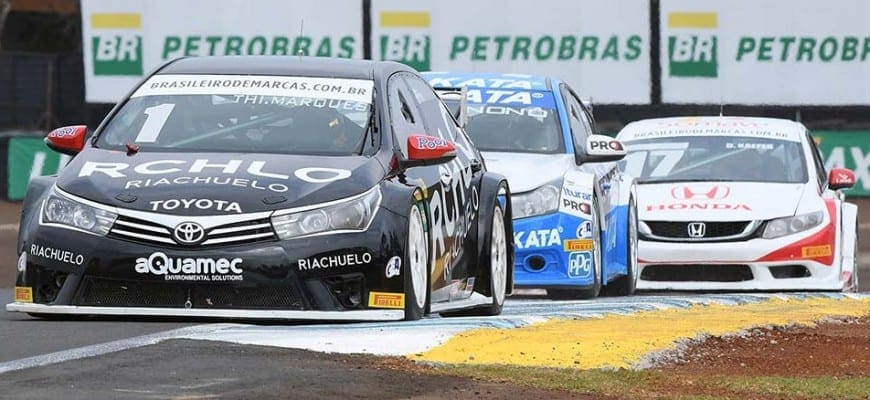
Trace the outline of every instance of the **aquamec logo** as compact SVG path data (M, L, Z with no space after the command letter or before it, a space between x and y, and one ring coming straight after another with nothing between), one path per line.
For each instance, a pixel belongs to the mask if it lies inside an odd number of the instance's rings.
M672 12L667 15L667 26L671 34L668 39L669 76L691 78L697 77L706 78L716 78L718 74L718 39L715 33L718 26L718 17L716 13L710 12Z
M406 64L419 71L427 71L431 69L430 37L427 31L431 24L429 12L384 11L379 14L379 27L388 32L380 35L380 60L395 61Z
M90 25L94 33L91 38L92 50L92 58L95 76L143 76L142 43L142 36L137 33L141 28L141 15L137 13L92 13L90 17Z

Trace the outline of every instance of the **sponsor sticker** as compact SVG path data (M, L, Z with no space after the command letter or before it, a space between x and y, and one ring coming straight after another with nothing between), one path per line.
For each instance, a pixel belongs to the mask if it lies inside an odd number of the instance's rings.
M30 251L31 255L46 259L79 266L84 262L84 256L80 254L76 254L70 251L58 249L46 246L43 246L35 244L31 244ZM18 270L22 270L20 264ZM26 262L26 255L25 257L25 264ZM21 259L19 258L19 264Z
M169 95L205 95L278 96L342 100L368 104L372 103L373 84L372 80L277 76L243 76L221 75L153 75L130 97Z
M593 263L593 253L590 251L582 251L578 252L573 252L569 254L568 273L568 278L586 278L591 275Z
M831 245L819 245L817 246L807 246L801 248L801 254L803 258L827 257L832 255L832 250Z
M589 251L593 250L594 246L594 241L591 239L571 239L569 240L565 240L563 243L564 250L569 252L582 251Z
M152 211L163 211L184 210L197 209L207 211L212 211L243 213L238 202L219 200L190 198L192 199L173 199L150 201Z
M327 269L331 268L369 264L372 260L371 254L366 252L367 253L351 254L344 254L310 258L297 260L297 266L300 271L304 270Z
M388 262L385 269L385 274L386 278L391 278L399 276L401 273L401 261L402 263L401 257L397 256L393 256Z
M381 308L404 309L405 294L401 293L373 292L370 292L369 297L368 306L374 308Z
M243 262L243 258L216 258L171 257L161 252L154 252L149 257L136 258L135 269L136 273L163 276L166 281L243 281L242 270L238 265Z
M561 243L560 230L555 228L553 229L543 229L527 231L522 231L514 232L514 236L515 246L519 249L525 249L554 246L557 246Z
M579 238L591 238L593 234L593 230L592 221L588 220L580 223L577 229L576 236Z
M33 295L31 287L22 287L16 286L14 292L14 298L16 302L20 302L31 303L33 302Z
M17 263L17 268L19 272L23 272L26 270L27 258L27 252L22 252L19 257Z

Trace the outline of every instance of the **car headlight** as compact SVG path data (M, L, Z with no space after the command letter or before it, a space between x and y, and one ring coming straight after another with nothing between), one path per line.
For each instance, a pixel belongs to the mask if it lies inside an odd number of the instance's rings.
M561 188L561 178L559 180L543 185L532 191L520 194L512 194L511 199L513 213L513 217L516 219L550 213L558 210Z
M270 218L274 229L280 239L288 239L320 233L338 231L361 231L366 229L374 216L380 202L381 194L378 186L367 192L353 198L313 209L284 213L278 212Z
M43 204L42 215L42 222L48 224L53 224L57 226L83 231L97 235L104 236L108 233L117 217L115 213L90 206L73 200L53 191L45 200Z
M823 211L818 211L796 216L780 218L768 221L761 237L768 239L775 238L803 231L813 228L821 224L824 218Z

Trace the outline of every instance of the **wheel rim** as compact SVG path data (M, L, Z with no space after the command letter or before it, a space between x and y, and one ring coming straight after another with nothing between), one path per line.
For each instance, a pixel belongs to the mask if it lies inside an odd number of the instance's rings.
M629 205L629 238L630 254L628 262L630 263L631 271L632 287L636 284L638 276L638 266L636 249L637 249L638 238L637 225L638 227L637 219L636 206L633 200Z
M425 307L426 302L428 275L427 265L428 255L428 249L425 238L425 234L423 230L422 217L417 206L413 206L411 210L409 232L409 258L412 287L413 287L416 305L421 308Z
M493 218L491 237L491 275L493 296L497 304L502 304L504 300L506 290L507 254L503 215L500 207L496 207Z

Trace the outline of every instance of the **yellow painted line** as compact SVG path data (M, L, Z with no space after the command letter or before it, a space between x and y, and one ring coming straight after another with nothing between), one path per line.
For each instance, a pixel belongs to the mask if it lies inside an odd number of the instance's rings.
M141 15L138 13L91 13L91 27L97 29L137 29L141 28Z
M718 24L717 14L713 12L674 12L668 14L667 26L670 28L717 28Z
M380 13L380 26L390 28L428 28L431 24L429 12L394 12L384 11Z
M688 308L659 310L628 315L611 315L597 319L554 320L515 329L481 328L458 334L443 344L424 353L407 356L413 359L449 363L486 364L503 364L584 369L608 367L629 368L637 364L643 356L652 352L670 349L678 339L696 338L700 334L719 335L736 332L758 326L796 323L810 325L821 318L829 316L858 316L870 314L870 298L858 299L844 299L774 300L743 305L696 305Z

